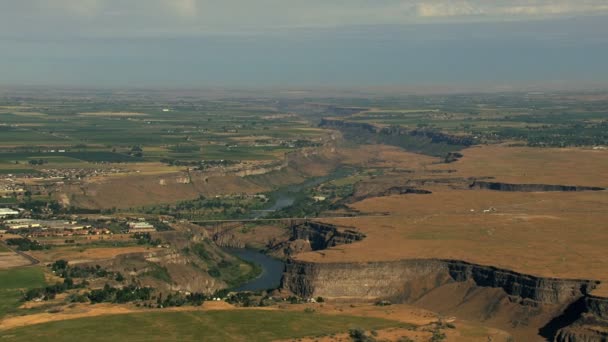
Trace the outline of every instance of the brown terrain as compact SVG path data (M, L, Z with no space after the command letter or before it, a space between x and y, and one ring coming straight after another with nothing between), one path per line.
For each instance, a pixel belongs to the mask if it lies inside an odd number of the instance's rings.
M139 246L135 246L131 247L118 247L114 248L110 247L95 248L77 247L73 247L57 249L52 249L48 251L31 251L27 253L38 259L43 263L51 263L57 260L62 259L67 260L73 264L85 263L95 261L111 259L120 255L136 253L141 253L153 250L154 248Z
M8 252L0 252L0 269L3 269L16 267L30 265L31 261L18 254L14 252L10 251Z
M608 261L605 257L605 247L608 243L603 222L608 222L608 191L580 191L582 186L607 188L608 152L579 149L541 149L502 147L474 147L463 151L463 158L448 164L430 163L425 170L406 174L390 173L357 187L364 193L375 195L349 205L362 213L384 213L388 216L326 219L322 221L339 227L338 232L317 236L313 229L299 237L319 246L318 240L333 236L326 247L295 255L283 285L304 294L325 296L341 300L390 297L443 313L480 322L508 331L521 340L542 340L539 331L544 329L543 337L559 336L564 342L579 330L571 327L559 330L561 322L553 319L574 310L576 298L584 298L587 312L603 317L604 297L608 297ZM479 180L510 184L499 192L471 186ZM429 194L405 193L395 195L395 184L433 192ZM590 340L603 334L594 332Z
M288 167L251 176L198 174L184 179L184 173L111 177L61 189L61 195L73 203L93 208L126 207L169 202L219 193L255 193L271 190L273 186L303 182L307 177L324 175L342 164L383 171L376 176L362 177L355 182L353 196L346 202L356 217L325 219L293 226L287 253L274 251L273 255L290 256L280 291L308 298L324 297L327 303L280 306L269 310L301 310L311 308L318 312L387 318L430 328L412 330L397 328L378 331L378 339L396 340L404 336L416 340L429 340L431 333L430 326L442 318L454 322L456 329L445 329L449 341L531 341L553 339L560 341L593 341L605 335L604 319L608 316L608 260L604 257L608 239L605 233L608 211L608 185L608 151L580 149L540 149L500 146L472 147L462 151L463 156L447 164L441 159L408 152L389 146L365 146L356 149L329 146L288 156ZM43 263L65 258L74 264L96 262L115 267L143 269L150 261L169 268L170 277L188 291L223 285L207 277L194 277L187 258L167 249L136 246L115 248L66 247L29 253ZM273 240L279 250L290 233L281 227L271 224L245 229L237 225L203 229L184 223L177 231L162 234L164 241L181 248L187 245L179 234L186 232L199 241L209 239L219 246L264 248ZM0 324L0 329L70 318L136 312L133 306L78 305L54 316L47 313L5 318ZM236 309L232 306L211 302L202 309ZM347 333L315 340L330 341L348 341ZM385 298L393 305L379 306L372 303ZM124 190L116 196L116 187Z
M149 171L112 176L91 178L79 184L64 184L53 191L54 195L62 204L97 209L124 208L169 203L196 198L200 195L209 196L232 194L252 194L269 191L278 186L300 183L311 177L325 175L340 165L351 165L355 166L408 169L420 169L436 160L430 157L406 152L395 147L385 146L365 146L361 148L338 148L331 146L315 150L306 150L287 156L287 166L279 170L267 169L260 165L250 176L246 173L218 172L167 172ZM122 189L118 194L116 189ZM144 168L137 166L138 170Z

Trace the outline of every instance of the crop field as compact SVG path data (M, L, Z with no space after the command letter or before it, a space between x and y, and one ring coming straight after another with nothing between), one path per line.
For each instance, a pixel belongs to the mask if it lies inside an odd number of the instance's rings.
M4 125L0 127L0 162L27 161L36 158L48 158L60 149L65 151L61 155L78 161L116 163L140 161L157 161L164 158L191 160L212 159L250 160L273 159L292 149L285 141L300 139L316 139L325 133L321 130L309 130L309 124L299 118L290 116L268 116L277 109L226 101L212 102L208 101L182 106L169 103L153 105L127 102L109 106L105 101L94 102L68 101L59 103L55 101L31 99L31 103L14 106L0 103L0 117ZM193 146L189 151L175 146ZM141 149L140 153L132 153L135 146ZM263 137L264 141L256 142L256 136ZM249 143L242 145L243 138L247 138Z
M135 341L198 341L202 340L219 341L264 341L326 335L344 332L353 327L359 327L365 329L377 329L404 326L398 322L377 318L317 314L313 313L251 310L226 310L226 311L161 312L115 315L59 321L35 325L1 332L5 341L74 341L84 339L88 341L126 340Z
M446 132L453 134L466 134L477 137L479 141L486 142L515 141L532 146L544 147L548 146L555 147L599 145L608 144L608 134L605 109L606 101L602 99L585 102L576 101L558 94L535 95L511 94L510 96L496 95L437 97L432 96L424 98L424 102L420 102L421 98L413 98L391 101L380 101L373 103L370 109L339 118L350 122L372 124L383 127L390 126L397 126L409 129L422 129ZM388 140L387 144L396 144ZM405 146L412 149L421 148Z
M27 267L29 268L24 268L5 270L0 270L0 317L12 312L20 305L21 293L22 290L41 286L45 284L43 273L41 269L37 267Z

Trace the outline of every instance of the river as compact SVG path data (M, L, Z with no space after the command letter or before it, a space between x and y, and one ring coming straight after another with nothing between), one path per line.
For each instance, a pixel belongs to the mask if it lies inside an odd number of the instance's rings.
M294 204L297 198L297 194L309 188L315 187L328 181L345 177L353 173L355 169L345 168L338 168L327 176L323 176L311 178L302 183L285 186L278 189L270 193L269 196L270 200L268 205L260 211L251 212L250 218L262 218L275 211L278 211Z
M237 291L256 291L279 288L285 265L283 261L272 258L254 249L240 248L223 248L223 250L246 261L257 264L261 267L262 271L260 275L235 289ZM269 194L271 200L265 208L261 211L255 211L250 214L250 218L262 218L273 212L287 207L293 205L296 200L299 193L309 188L317 186L325 182L347 176L353 173L354 169L340 168L326 176L311 178L302 183L283 187L276 190Z
M237 291L256 291L279 288L285 265L283 261L273 258L254 249L240 248L221 248L226 252L239 258L246 261L257 264L262 270L261 274L235 289Z

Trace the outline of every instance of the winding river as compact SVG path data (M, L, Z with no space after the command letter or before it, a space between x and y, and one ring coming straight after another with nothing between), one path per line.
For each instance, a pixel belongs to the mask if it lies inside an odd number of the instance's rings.
M236 288L235 291L258 291L262 290L275 289L279 287L285 266L283 261L273 258L254 249L240 248L223 248L223 250L246 261L259 265L262 270L259 276ZM340 168L326 176L311 178L302 183L283 187L273 191L270 195L271 201L264 210L252 212L249 217L252 218L262 218L271 213L293 205L297 198L297 193L309 188L317 186L330 180L344 177L353 173L353 169Z
M257 277L236 288L235 291L256 291L279 288L285 265L283 261L273 258L254 249L240 248L223 248L223 250L230 254L238 257L243 260L259 265L263 271Z

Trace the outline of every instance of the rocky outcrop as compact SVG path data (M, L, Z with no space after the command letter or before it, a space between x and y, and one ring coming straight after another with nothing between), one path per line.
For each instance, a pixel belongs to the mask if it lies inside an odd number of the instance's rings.
M305 221L300 223L296 223L291 226L291 235L288 240L277 243L273 243L267 246L267 253L279 258L285 259L299 253L317 250L322 250L331 247L344 244L349 244L363 239L365 235L349 227L341 227L331 224L308 221Z
M450 145L469 146L475 144L475 139L470 136L448 134L429 129L415 129L411 130L400 126L380 127L367 123L346 121L342 120L324 118L321 121L319 126L340 129L358 129L367 132L387 136L402 136L406 135L428 139L434 144L443 143Z
M447 270L444 263L438 260L406 260L391 262L350 263L314 263L290 260L286 265L286 269L281 287L289 290L302 297L317 297L359 299L372 300L382 298L391 298L403 295L403 291L408 291L408 285L420 279L441 274L446 274Z
M415 188L410 186L394 186L387 189L379 191L366 192L360 193L356 193L350 197L346 199L346 203L353 203L361 201L367 199L375 197L382 197L394 195L415 194L431 194L432 192L427 190Z
M595 296L590 294L601 282L593 280L577 279L565 279L535 276L495 267L448 259L414 259L373 262L351 262L319 263L290 259L286 264L281 287L304 298L321 297L337 300L374 301L386 299L396 302L418 303L436 295L437 291L446 294L445 289L459 287L465 289L466 293L458 306L465 303L468 294L482 289L492 291L494 300L481 309L487 314L498 310L497 305L506 305L509 313L508 305L534 309L521 311L529 313L530 317L522 317L522 322L537 316L546 307L555 316L552 320L539 322L539 334L547 339L562 342L575 342L608 341L608 298ZM299 241L308 241L313 250L318 250L344 243L351 243L365 237L356 231L341 230L334 226L312 222L292 227L293 238ZM443 300L440 293L437 300Z
M302 224L292 226L292 240L304 240L309 241L312 250L320 250L339 245L352 243L363 239L365 235L355 230L324 223L314 222L306 222Z
M586 311L601 319L608 321L608 298L591 295L585 297L585 301Z
M459 282L472 281L476 286L501 288L509 295L527 301L543 304L552 304L569 303L585 295L599 283L588 280L546 278L533 276L488 266L478 265L456 260L422 259L381 262L359 263L312 263L297 261L288 262L284 278L283 287L306 298L311 296L364 298L375 299L397 297L415 301L415 293L411 292L421 281L427 283L431 279L435 280L435 287L447 282Z
M458 152L449 152L444 158L444 163L450 163L458 161L459 159L463 157L463 154Z
M469 136L454 135L440 132L428 129L418 129L410 130L400 127L393 126L382 128L379 132L380 134L389 135L410 135L410 136L426 138L430 139L432 143L444 143L450 145L470 146L475 144L475 139Z
M608 342L608 332L599 330L592 329L584 329L572 327L560 330L557 334L553 339L553 341L558 342Z
M515 184L498 182L478 181L474 181L468 187L472 189L480 189L500 191L521 192L546 192L559 191L566 192L589 191L602 191L607 189L600 187L579 186L561 185L533 184Z
M241 248L245 248L246 246L245 242L238 238L235 234L230 231L220 231L212 234L212 239L216 245L222 247Z
M608 298L605 298L591 295L587 295L571 305L561 316L557 317L541 329L541 333L549 339L560 342L604 342L608 341Z
M344 128L351 128L360 129L368 132L375 133L379 133L379 128L374 125L366 123L354 122L340 120L323 118L319 125L320 127L337 128L337 129Z
M473 280L476 286L502 288L508 295L530 300L544 304L552 304L567 303L587 294L599 284L599 282L590 280L566 279L539 277L515 272L490 266L484 266L468 263L462 261L444 260L447 263L450 275L455 281L462 281Z

